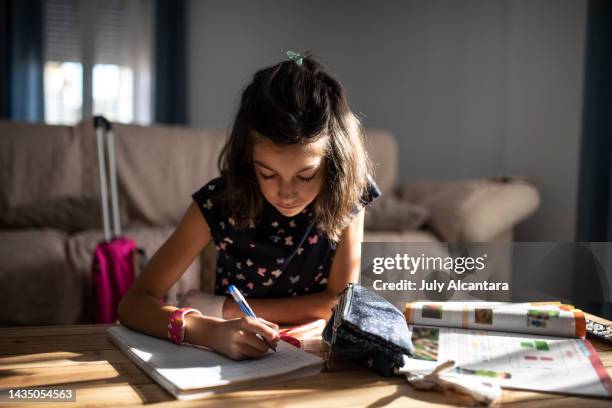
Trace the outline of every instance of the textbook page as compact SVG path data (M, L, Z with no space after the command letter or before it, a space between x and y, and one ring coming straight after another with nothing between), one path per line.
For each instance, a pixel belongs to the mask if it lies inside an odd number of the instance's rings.
M401 371L405 372L428 373L437 365L448 360L455 360L456 366L442 374L453 376L460 375L479 376L507 388L607 397L612 397L612 382L595 350L589 342L581 339L530 335L465 329L410 325L415 353L412 357L404 356L405 364Z
M570 305L565 305L558 302L538 302L520 303L498 302L411 302L406 304L404 313L408 324L418 324L451 327L522 333L551 336L574 337L584 338L586 334L586 320L583 312Z

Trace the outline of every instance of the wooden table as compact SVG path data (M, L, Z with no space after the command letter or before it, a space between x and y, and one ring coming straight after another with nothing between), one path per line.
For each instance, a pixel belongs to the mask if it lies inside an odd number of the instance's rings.
M60 407L77 406L140 406L144 404L153 404L157 407L218 406L245 406L250 408L264 406L321 407L366 407L399 406L422 407L469 406L473 404L469 398L454 393L444 394L437 392L414 391L401 377L387 379L362 369L345 369L341 371L326 372L314 377L210 397L202 400L186 402L178 401L156 384L118 350L107 338L105 333L109 325L74 325L66 326L7 328L0 329L0 388L53 386L70 387L76 390L76 402L62 403ZM521 407L612 407L612 402L606 399L573 397L553 394L504 390L502 402L504 406ZM608 372L612 375L612 347L596 340L591 340ZM55 405L38 402L12 404L18 407L32 406L38 408Z

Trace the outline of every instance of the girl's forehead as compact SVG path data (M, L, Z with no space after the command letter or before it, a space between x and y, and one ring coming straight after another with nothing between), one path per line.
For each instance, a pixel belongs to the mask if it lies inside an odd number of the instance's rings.
M325 156L325 154L329 140L328 136L323 136L313 142L305 144L279 145L274 143L269 139L265 137L257 137L253 149L253 156L262 158L267 157L282 157L286 159L297 160L312 160L319 159Z

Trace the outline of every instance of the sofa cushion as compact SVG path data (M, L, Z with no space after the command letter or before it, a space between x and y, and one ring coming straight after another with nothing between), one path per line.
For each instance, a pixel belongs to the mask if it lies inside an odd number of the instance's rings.
M450 242L464 241L469 242L483 242L496 239L500 234L504 235L507 230L530 214L539 206L540 198L537 189L532 183L524 179L507 177L502 179L492 178L483 178L467 180L445 181L419 181L400 187L399 196L430 209L428 225L442 240Z
M27 325L70 324L80 323L83 312L83 275L71 269L67 261L65 250L66 235L58 231L46 229L14 231L10 230L0 231L0 257L2 264L0 271L0 284L2 301L0 311L0 326Z
M70 233L90 229L102 228L101 202L99 197L63 197L59 198L38 201L20 205L9 209L0 216L0 229L49 228L63 231ZM126 205L120 205L120 218L123 223L127 223L128 218Z
M79 141L72 127L6 122L0 120L0 213L19 205L67 196L80 197L82 192L81 168L82 164Z
M94 311L93 307L94 303L91 270L94 248L103 238L103 232L98 230L80 232L70 237L68 241L68 258L74 269L86 276L85 290L88 294L87 301L88 321L93 321ZM125 230L123 235L134 240L139 248L143 248L150 259L157 250L173 232L173 228L138 227ZM175 305L182 296L190 289L200 289L200 259L196 258L181 277L168 291L166 295L168 304ZM137 275L142 271L137 271Z
M425 243L434 242L439 242L439 239L429 231L423 230L412 230L396 232L386 231L364 230L364 242L421 242Z
M384 230L391 231L414 230L419 228L424 225L428 218L429 212L427 208L412 203L408 201L399 199L392 195L383 195L381 199L369 206L365 212L364 227L371 230Z
M152 226L176 226L191 201L191 194L211 179L217 176L217 158L225 140L225 132L218 130L201 130L176 126L147 126L113 124L115 145L119 194L119 200L127 202L130 219L136 223L142 223ZM82 143L84 156L92 159L84 161L83 176L83 189L90 195L99 194L99 177L95 134L91 120L78 124L78 130Z

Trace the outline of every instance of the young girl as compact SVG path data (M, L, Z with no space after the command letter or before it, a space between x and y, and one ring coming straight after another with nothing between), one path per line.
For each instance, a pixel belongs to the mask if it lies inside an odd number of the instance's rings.
M210 181L192 195L193 201L175 231L156 253L121 302L118 312L122 324L151 335L206 346L235 359L260 357L279 340L277 323L296 323L319 318L329 319L336 296L350 283L358 280L363 230L364 206L380 195L380 191L369 175L371 168L363 145L363 133L358 120L350 109L342 86L312 57L288 52L289 59L257 72L244 90L230 136L219 157L220 177ZM160 300L212 238L218 251L215 296L199 293L199 310L184 310L165 304ZM246 318L227 292L232 283L242 292L259 319Z

